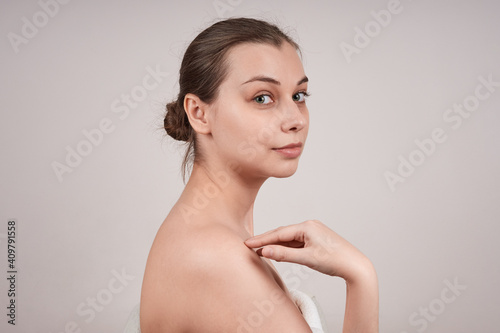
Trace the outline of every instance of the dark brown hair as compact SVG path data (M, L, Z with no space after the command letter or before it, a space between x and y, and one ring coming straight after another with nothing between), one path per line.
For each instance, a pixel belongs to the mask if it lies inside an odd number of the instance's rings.
M197 96L205 103L212 103L217 97L219 87L227 75L226 55L231 48L242 43L264 43L279 47L285 41L293 46L300 52L299 46L286 34L276 26L264 21L248 18L232 18L215 23L201 32L189 45L184 55L179 73L179 93L176 100L166 105L167 112L164 121L164 127L168 135L179 141L185 141L188 145L182 165L182 175L184 180L188 164L201 157L197 148L196 134L190 124L183 105L186 94L191 93Z

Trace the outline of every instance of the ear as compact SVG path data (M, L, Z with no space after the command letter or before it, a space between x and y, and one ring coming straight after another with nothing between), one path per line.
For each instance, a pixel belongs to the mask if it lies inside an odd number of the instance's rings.
M204 103L199 97L191 93L185 94L184 103L184 108L190 123L195 132L201 134L210 134L210 127L208 121L208 112L209 108L208 104Z

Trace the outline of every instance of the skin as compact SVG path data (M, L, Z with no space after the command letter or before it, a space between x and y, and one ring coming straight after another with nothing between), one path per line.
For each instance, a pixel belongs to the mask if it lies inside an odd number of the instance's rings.
M219 88L216 100L208 105L192 94L185 95L184 106L190 122L197 135L201 157L196 160L189 180L183 192L158 231L149 255L142 288L141 303L141 331L145 333L176 332L246 332L242 327L249 327L256 332L311 332L276 270L269 259L288 261L306 265L323 273L343 277L347 284L347 302L344 332L378 332L378 292L374 270L369 260L350 244L318 221L310 221L253 237L253 208L257 192L268 177L290 177L297 170L299 157L285 156L275 149L293 143L300 143L304 149L310 119L303 94L307 91L307 81L301 61L295 49L285 41L280 47L264 44L243 44L233 47L228 53L228 75ZM262 315L255 321L259 308Z

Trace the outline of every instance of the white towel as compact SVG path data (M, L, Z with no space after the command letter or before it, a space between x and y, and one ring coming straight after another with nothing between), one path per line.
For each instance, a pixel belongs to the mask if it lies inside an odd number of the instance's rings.
M313 333L324 333L322 322L317 306L314 300L309 296L303 292L295 289L289 289L290 293L295 303L300 309L304 318L310 327Z
M324 333L322 322L320 315L318 311L318 307L312 298L306 294L298 290L290 289L290 293L293 300L297 305L300 309L304 318L310 327L313 333ZM123 333L140 333L140 304L137 304L133 309L129 317L125 328Z
M123 333L140 333L140 304L137 304L133 309L130 314L125 328Z

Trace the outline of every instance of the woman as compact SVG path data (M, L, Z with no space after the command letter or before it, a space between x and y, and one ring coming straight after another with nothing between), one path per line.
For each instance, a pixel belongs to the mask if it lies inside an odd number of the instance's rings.
M346 279L347 293L344 332L378 332L378 291L376 274L370 261L353 246L318 221L309 221L281 228L253 237L253 204L260 188L268 177L289 177L295 172L307 137L309 117L305 101L308 82L298 52L298 45L275 26L259 20L241 18L227 20L216 23L199 34L186 50L180 70L178 99L168 105L164 123L167 133L175 139L189 143L183 164L184 172L190 156L194 157L191 174L184 190L157 233L148 258L142 289L140 316L142 333L177 332L242 332L245 320L261 304L267 304L268 313L259 326L250 328L256 332L312 332L294 301L269 259L302 264L323 273Z

